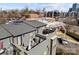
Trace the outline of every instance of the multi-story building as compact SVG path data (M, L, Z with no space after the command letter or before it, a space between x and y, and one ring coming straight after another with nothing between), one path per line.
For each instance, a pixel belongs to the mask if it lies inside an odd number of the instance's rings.
M71 19L72 18L76 19L76 20L79 24L79 18L78 20L79 16L79 4L78 3L74 3L70 9L69 8L68 15Z

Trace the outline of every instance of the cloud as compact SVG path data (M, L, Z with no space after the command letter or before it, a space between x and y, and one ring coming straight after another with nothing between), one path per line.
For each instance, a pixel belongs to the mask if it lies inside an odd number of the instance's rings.
M49 10L57 10L62 11L60 10L64 11L68 11L69 8L72 7L72 3L68 4L70 3L24 3L26 4L22 3L18 4L18 3L15 4L11 4L7 3L7 5L5 2L4 4L0 4L0 8L5 9L21 9L25 7L29 7L28 8L36 10L36 9L40 9L43 10L41 9L46 8L47 12Z
M55 10L64 11L68 11L68 8L72 6L72 4L62 3L54 3L50 4L42 4L43 7L46 7L47 12L49 10ZM66 5L66 6L65 7L65 5ZM67 7L67 5L68 5L68 6Z
M60 4L56 3L54 4L49 4L50 8L49 6L49 10L51 8L53 10L57 10L61 11L61 10L65 11L66 7L65 9L64 4Z

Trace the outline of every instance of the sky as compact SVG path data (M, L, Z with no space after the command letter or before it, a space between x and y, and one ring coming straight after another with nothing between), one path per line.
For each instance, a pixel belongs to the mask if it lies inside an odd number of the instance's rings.
M41 9L46 8L47 11L52 10L67 11L70 9L68 8L71 8L73 3L0 3L0 7L2 10L11 9L21 9L29 7L27 8L31 9L35 9L34 10L39 9L43 10Z

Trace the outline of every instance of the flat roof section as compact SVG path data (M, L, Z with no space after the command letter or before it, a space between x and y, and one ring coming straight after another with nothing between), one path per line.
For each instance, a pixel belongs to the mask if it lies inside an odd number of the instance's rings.
M38 28L42 27L48 25L44 23L36 20L29 20L27 21L26 19L25 23L33 27Z
M7 29L11 34L12 32L12 34L14 37L17 36L24 34L26 34L36 30L36 28L30 26L25 24L26 23L21 22L23 23L12 23L14 22L7 24L2 24L3 27Z
M0 26L0 40L5 39L11 37L11 35L4 29Z

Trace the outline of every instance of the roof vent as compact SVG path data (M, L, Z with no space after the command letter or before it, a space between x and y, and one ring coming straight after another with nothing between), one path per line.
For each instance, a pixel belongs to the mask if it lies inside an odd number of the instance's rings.
M17 25L21 23L23 23L23 21L21 20L17 20L13 21L13 24Z

